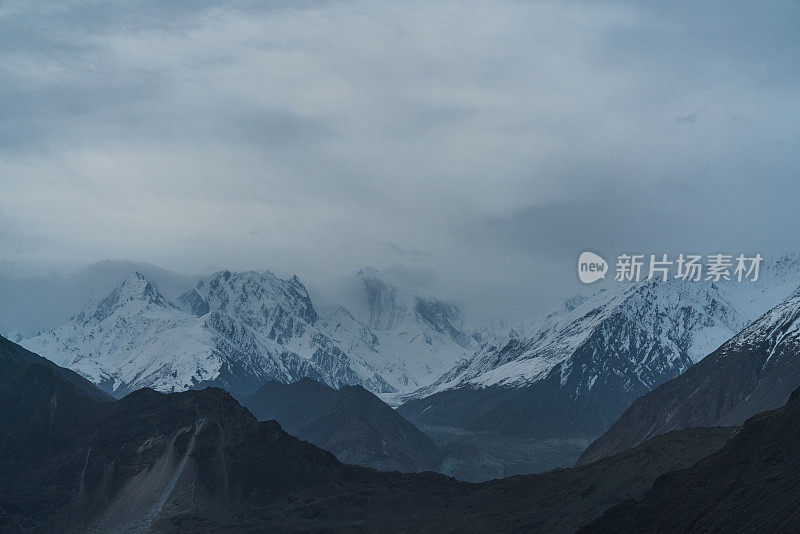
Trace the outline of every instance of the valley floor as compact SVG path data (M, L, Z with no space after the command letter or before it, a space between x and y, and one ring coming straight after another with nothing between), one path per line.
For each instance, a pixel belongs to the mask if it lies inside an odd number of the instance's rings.
M436 471L463 481L479 482L516 475L539 473L572 465L589 444L589 440L575 439L555 439L543 440L501 436L491 432L472 431L454 427L430 426L421 425L420 428L444 454L443 462Z

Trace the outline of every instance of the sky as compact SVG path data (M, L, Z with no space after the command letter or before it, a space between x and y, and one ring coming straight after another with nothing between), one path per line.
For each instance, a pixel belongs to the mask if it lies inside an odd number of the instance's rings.
M299 274L319 302L334 302L358 268L369 265L413 290L460 302L476 317L513 319L542 312L559 300L581 291L575 264L580 252L591 249L608 257L620 253L776 253L800 248L800 4L796 2L565 2L481 1L181 2L7 1L0 2L0 288L24 288L34 280L69 276L103 260L141 262L187 276L219 270L269 269L281 275Z

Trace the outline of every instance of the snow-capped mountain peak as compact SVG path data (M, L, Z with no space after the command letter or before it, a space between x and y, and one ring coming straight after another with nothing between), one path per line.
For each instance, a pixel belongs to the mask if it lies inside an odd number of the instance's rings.
M796 293L768 311L677 379L670 381L640 398L598 439L584 453L578 462L585 464L632 447L656 435L683 428L721 426L738 426L757 413L776 408L784 403L800 383L800 293ZM789 275L793 278L797 276L796 270Z
M475 355L446 372L434 384L415 393L415 398L456 388L523 387L558 376L561 389L568 388L573 398L581 397L604 381L618 382L621 377L623 382L619 387L631 399L678 375L713 351L787 296L796 293L800 284L800 254L785 254L772 261L765 261L757 282L723 281L719 283L650 280L603 290L588 298L575 297L566 301L542 319L523 328L511 330L507 336L488 336Z
M786 300L760 317L739 334L730 340L729 344L744 347L761 343L767 339L771 346L770 350L774 352L780 345L800 342L800 293L799 291Z
M206 385L219 385L235 393L250 393L270 379L288 383L308 376L336 387L347 384L359 384L378 392L394 391L392 387L364 361L350 357L324 332L315 326L318 318L300 278L280 279L269 271L236 273L221 271L210 276L180 298L180 308L171 304L139 273L132 274L96 305L90 305L60 328L23 341L25 346L65 366L69 367L118 396L143 386L171 392Z
M134 303L144 306L153 306L166 308L175 307L161 295L156 286L145 278L139 271L132 273L113 289L109 295L99 302L91 315L91 319L98 322L105 320L121 307Z
M497 343L484 344L471 360L455 368L441 378L432 390L443 390L455 387L524 386L558 373L562 387L573 381L578 395L593 388L600 375L624 376L630 395L640 394L677 375L730 337L747 324L747 320L736 311L718 289L707 285L653 280L615 291L602 291L590 298L572 298L523 333Z
M447 336L455 343L465 348L470 346L471 341L463 331L464 315L460 307L435 297L418 295L400 288L381 278L378 270L367 266L358 272L361 287L360 320L374 330L391 330L401 328L410 323L424 324L439 334Z

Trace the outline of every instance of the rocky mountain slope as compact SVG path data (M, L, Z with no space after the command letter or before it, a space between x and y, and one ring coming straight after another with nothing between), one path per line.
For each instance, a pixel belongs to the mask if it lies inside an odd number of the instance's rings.
M781 406L800 382L800 292L771 310L681 376L664 384L636 401L615 424L588 448L580 459L581 463L589 462L636 445L649 437L675 429L711 425L737 425L756 413Z
M40 447L58 439L62 432L93 414L98 407L114 399L73 371L62 368L43 358L0 336L0 356L1 370L0 381L0 448L5 458L22 453L25 447Z
M345 386L337 390L308 378L290 384L268 382L252 395L242 399L242 403L260 420L276 420L287 432L335 454L340 461L389 471L416 472L437 469L442 456L435 446L422 432L373 394L359 386Z

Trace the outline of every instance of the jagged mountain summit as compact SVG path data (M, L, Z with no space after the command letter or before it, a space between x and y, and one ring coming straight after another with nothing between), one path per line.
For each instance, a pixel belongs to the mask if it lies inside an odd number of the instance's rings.
M375 330L357 319L343 307L321 320L298 276L283 280L268 271L235 273L225 270L200 281L173 303L162 296L157 287L138 272L132 273L104 299L90 303L63 326L22 341L23 345L84 376L118 397L143 386L170 393L214 384L240 396L250 394L268 380L290 383L307 376L336 388L346 385L360 385L374 393L388 395L407 393L433 381L442 372L473 351L473 340L458 329L462 316L460 309L436 299L403 295L392 288L392 297L385 300L386 309L374 309L375 313L393 317L389 323L383 319L374 322ZM373 277L362 277L366 289L380 283Z
M108 296L98 302L91 302L80 312L59 328L21 341L23 346L46 357L61 366L72 369L112 394L119 396L140 387L152 387L159 390L172 391L212 380L219 375L224 360L215 351L211 332L203 328L203 323L170 303L158 292L157 288L136 271L123 280Z
M334 387L357 384L375 392L391 392L395 390L375 369L375 365L368 359L345 353L326 331L309 297L307 290L296 275L285 281L268 271L261 273L250 272L236 273L225 271L213 275L207 280L200 281L196 287L180 297L180 303L184 310L205 320L208 325L223 336L227 345L235 347L250 360L271 347L270 353L280 355L272 358L269 372L260 376L257 387L269 380L290 383L307 376Z
M636 401L611 428L593 443L581 456L579 463L587 463L632 447L653 436L677 429L699 426L722 425L738 425L754 414L781 406L800 382L800 293L797 293L768 312L680 377L664 384Z
M317 316L300 279L281 280L270 273L217 272L180 298L179 307L166 300L155 286L138 273L133 273L99 303L91 303L62 327L23 341L23 345L80 374L118 397L143 386L167 392L217 385L237 394L250 394L267 380L290 382L308 376L336 387L346 384L359 384L373 390L384 391L393 389L364 363L349 358L316 326Z

